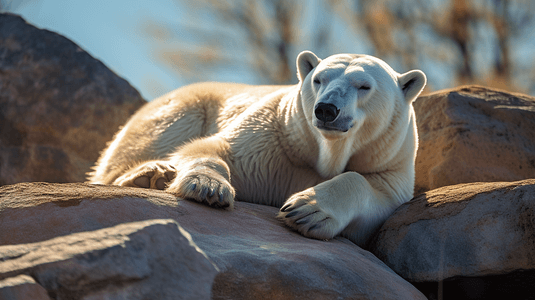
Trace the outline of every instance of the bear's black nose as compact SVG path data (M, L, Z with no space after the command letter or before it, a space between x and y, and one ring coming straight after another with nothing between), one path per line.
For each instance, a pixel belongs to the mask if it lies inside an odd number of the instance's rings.
M335 120L338 115L340 110L334 105L332 104L322 103L318 103L316 106L315 111L315 115L318 120L325 122L331 122Z

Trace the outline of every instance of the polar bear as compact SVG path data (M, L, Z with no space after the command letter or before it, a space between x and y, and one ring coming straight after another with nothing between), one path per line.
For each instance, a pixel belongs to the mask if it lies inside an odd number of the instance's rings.
M364 247L374 232L398 206L412 198L415 174L414 165L417 147L417 131L412 103L422 90L427 79L422 71L414 70L400 75L383 61L372 56L351 54L334 55L322 60L312 52L304 51L297 56L298 84L291 86L253 86L240 84L204 83L186 86L147 104L134 114L102 154L89 178L88 182L164 190L182 198L195 200L215 207L232 208L235 200L275 206L281 209L278 216L285 223L305 236L320 239L330 239L339 234Z

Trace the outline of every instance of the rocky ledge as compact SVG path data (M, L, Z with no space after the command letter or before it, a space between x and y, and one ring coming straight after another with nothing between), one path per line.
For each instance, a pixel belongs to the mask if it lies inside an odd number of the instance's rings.
M233 211L218 209L180 199L160 191L84 184L21 183L0 188L0 294L40 293L52 299L77 299L114 298L143 299L157 295L159 299L177 299L192 292L200 299L426 299L467 299L501 295L523 299L535 281L535 178L516 182L476 183L455 185L429 191L400 206L379 230L367 251L340 237L327 241L308 239L292 231L275 218L277 208L239 202ZM35 299L21 296L5 299Z
M16 281L16 276L25 275L31 277L23 283L29 288L43 290L53 299L89 299L177 299L193 276L200 279L189 289L209 298L209 294L199 292L209 290L213 299L426 299L422 294L373 255L343 238L326 241L308 239L287 228L275 218L277 209L272 207L239 202L233 211L222 210L179 199L160 191L76 183L70 184L22 183L0 187L0 267L0 280ZM13 285L5 284L1 290L14 289ZM214 267L207 266L208 259Z
M414 103L419 137L419 146L416 162L416 172L415 195L440 187L462 183L481 182L515 181L535 177L535 97L479 86L462 86L453 89L443 90L419 97Z
M433 190L420 195L399 207L381 228L368 249L401 276L415 285L431 299L473 299L532 299L532 288L535 284L535 179L512 182L476 183L454 185Z
M68 39L54 32L37 28L27 23L21 17L0 12L0 185L29 181L66 182L84 182L85 174L94 163L102 150L118 129L145 101L129 83L115 74L99 61Z

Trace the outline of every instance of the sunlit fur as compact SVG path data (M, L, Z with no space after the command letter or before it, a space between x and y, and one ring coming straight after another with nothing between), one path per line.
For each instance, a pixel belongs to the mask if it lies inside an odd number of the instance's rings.
M416 70L400 75L382 61L372 56L347 54L335 55L322 60L306 50L297 57L299 84L292 86L253 86L237 84L205 83L186 86L151 102L138 111L120 131L102 154L88 180L92 183L140 186L162 188L161 182L165 181L165 190L178 196L217 206L232 208L235 199L243 201L282 207L278 217L290 227L309 237L327 239L341 234L359 245L364 246L372 234L397 207L411 198L414 184L414 163L417 146L417 134L412 102L422 90L426 81L425 74ZM328 102L339 108L339 115L331 124L336 130L319 129L314 110L318 102Z

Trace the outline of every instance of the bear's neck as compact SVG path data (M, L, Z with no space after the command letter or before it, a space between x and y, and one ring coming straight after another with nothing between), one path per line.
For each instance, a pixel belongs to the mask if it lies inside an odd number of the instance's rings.
M295 166L299 166L315 168L320 152L320 148L309 125L301 105L300 100L299 85L296 85L294 90L282 98L279 104L278 111L281 129L281 136L279 140L285 151L289 159Z
M319 155L316 165L316 169L323 178L331 178L344 172L352 154L354 137L342 138L344 139L329 140L322 137L318 133Z

